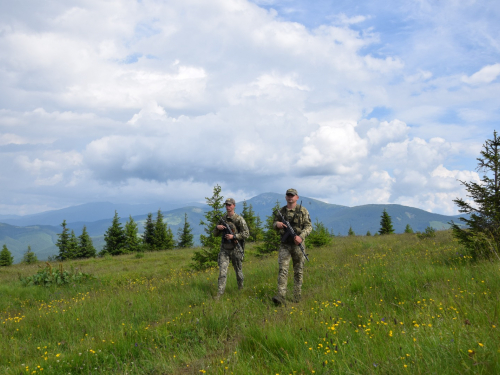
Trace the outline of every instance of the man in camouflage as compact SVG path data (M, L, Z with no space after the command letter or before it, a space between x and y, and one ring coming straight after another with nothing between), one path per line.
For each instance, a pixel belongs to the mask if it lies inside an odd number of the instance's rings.
M225 234L225 238L221 242L221 246L218 258L219 272L217 300L224 293L225 289L229 262L231 262L235 271L239 290L243 288L243 282L244 278L242 270L243 252L244 241L249 235L249 231L244 218L234 212L235 208L235 200L229 197L225 202L225 205L227 213L222 218L230 227L234 235L230 234ZM220 236L224 233L225 227L220 221L212 233L216 236Z
M296 234L295 238L288 237L286 242L280 244L279 256L278 294L273 297L273 302L278 305L284 303L287 290L287 280L290 258L293 262L294 278L294 299L296 302L300 301L303 278L304 256L299 246L312 231L312 226L309 211L305 208L296 204L299 198L296 189L287 189L286 196L287 205L281 208L280 211L283 216L291 225ZM285 232L286 225L275 217L274 228L278 230L282 236Z

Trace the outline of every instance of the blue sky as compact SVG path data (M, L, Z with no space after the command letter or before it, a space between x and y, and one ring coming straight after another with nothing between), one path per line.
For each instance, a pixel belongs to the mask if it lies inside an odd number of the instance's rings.
M184 1L136 0L92 1L53 1L42 4L34 0L0 5L0 214L27 214L93 201L140 203L163 201L202 201L217 183L223 187L223 194L240 200L268 191L281 192L292 186L304 195L339 204L398 203L446 214L457 213L452 199L466 195L457 180L479 181L475 161L486 138L490 138L499 121L500 31L500 6L498 2L464 0L358 1L188 0Z

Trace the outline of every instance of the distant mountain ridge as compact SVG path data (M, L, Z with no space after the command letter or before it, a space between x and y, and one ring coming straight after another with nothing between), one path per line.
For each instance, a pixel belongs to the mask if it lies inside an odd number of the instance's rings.
M60 225L64 219L69 223L74 222L91 222L113 218L115 210L121 213L126 212L126 216L133 215L131 216L139 215L150 212L155 212L159 209L166 211L188 206L202 207L205 204L194 202L187 202L183 203L175 202L161 202L146 204L115 204L108 202L93 202L56 210L52 210L40 213L22 216L10 215L0 216L0 221L8 224L20 226L37 225L42 223L45 225Z
M141 234L149 211L155 218L159 203L147 205L115 205L106 203L92 203L21 217L2 219L6 223L0 225L0 246L5 243L14 256L15 262L19 262L29 244L40 260L59 253L55 245L62 221L66 220L69 228L75 231L76 236L80 235L84 224L93 240L96 249L101 250L104 244L104 233L111 224L116 209L123 225L131 215L138 225ZM368 230L374 235L380 228L380 217L384 208L391 217L396 233L402 233L408 223L414 231L424 231L427 225L439 230L448 228L451 220L458 221L458 216L449 216L432 213L416 208L394 204L373 204L351 207L326 203L313 198L301 197L298 202L309 210L313 223L317 220L322 223L336 235L346 235L350 226L357 235L365 235ZM199 236L205 229L199 224L209 207L200 203L179 207L174 203L168 208L161 207L166 221L175 235L184 222L184 214L188 213L188 220L192 228L196 243L199 245ZM263 223L277 202L282 206L286 204L284 194L270 193L262 193L246 201L261 218ZM241 213L243 202L237 202L236 212ZM17 223L32 223L21 225Z

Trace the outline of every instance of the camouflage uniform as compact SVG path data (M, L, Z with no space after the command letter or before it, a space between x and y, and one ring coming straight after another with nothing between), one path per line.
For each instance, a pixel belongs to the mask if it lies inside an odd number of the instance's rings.
M294 300L297 301L301 299L301 290L303 279L303 268L305 259L299 246L295 245L293 238L290 235L285 243L281 243L279 253L278 298L280 300L284 302L287 290L287 283L289 264L291 259L293 263L294 277ZM290 223L296 234L304 240L309 235L312 230L312 226L309 211L305 208L298 205L293 209L288 209L286 205L279 210L286 220ZM285 229L278 229L281 235L285 234ZM282 219L277 219L273 224L276 229L276 223Z
M218 288L218 294L219 296L223 294L225 290L229 262L231 262L235 271L239 290L243 288L243 282L244 278L242 270L243 253L240 251L238 246L232 241L229 242L221 241L221 246L218 258L219 271ZM249 237L249 231L246 223L243 217L235 213L233 216L224 215L223 218L231 228L236 238L240 243ZM216 228L215 227L213 234L216 236L220 236L224 233Z

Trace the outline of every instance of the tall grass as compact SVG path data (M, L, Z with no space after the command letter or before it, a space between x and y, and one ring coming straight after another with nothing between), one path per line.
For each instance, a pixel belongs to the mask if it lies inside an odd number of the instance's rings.
M98 278L94 281L62 287L21 287L17 273L26 276L36 273L36 266L18 265L2 269L0 275L0 373L108 374L313 374L413 374L500 373L500 336L498 330L500 290L499 263L485 262L471 263L448 232L438 232L436 238L422 240L413 235L335 238L333 245L309 251L311 262L306 264L302 302L275 307L269 298L276 292L277 274L277 256L256 257L250 247L244 264L245 290L238 291L234 274L229 275L226 293L221 301L213 301L217 288L218 271L192 272L187 268L193 253L193 249L148 253L141 260L129 255L112 258L65 262L65 267L76 266Z

